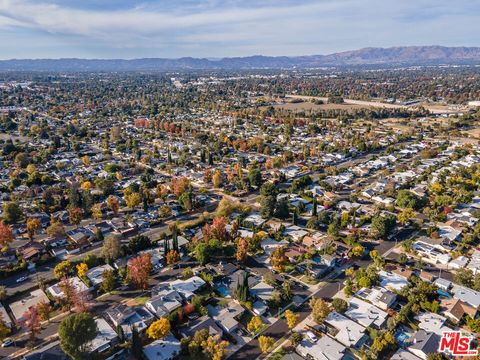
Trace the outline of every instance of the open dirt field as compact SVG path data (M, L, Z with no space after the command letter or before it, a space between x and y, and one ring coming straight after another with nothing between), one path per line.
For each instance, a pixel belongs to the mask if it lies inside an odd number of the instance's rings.
M477 128L474 128L470 130L468 130L468 132L469 136L477 139L480 139L480 127L475 127Z
M394 109L398 109L407 108L406 106L393 104L385 103L370 101L355 100L349 99L344 99L345 104L358 106L362 108L369 107L381 107ZM303 99L307 101L312 100L318 99L323 101L326 103L328 98L322 97L303 96L299 95L286 95L286 98L299 99Z
M301 103L289 103L274 105L275 108L278 108L297 112L304 111L311 111L332 110L351 110L356 109L365 108L365 106L350 104L324 104L318 105L308 101Z
M404 131L408 130L412 128L416 125L421 125L421 123L417 121L414 122L414 121L406 119L392 118L388 118L386 119L380 120L381 124L392 129L393 130Z

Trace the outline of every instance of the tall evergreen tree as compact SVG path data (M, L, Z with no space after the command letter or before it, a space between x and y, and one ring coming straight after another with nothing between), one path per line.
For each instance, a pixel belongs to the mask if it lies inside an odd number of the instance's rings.
M313 216L317 216L317 200L316 196L314 196L313 201L313 207L312 214Z
M169 251L170 250L169 247L169 243L167 238L165 238L164 241L164 256L166 256L166 255Z
M172 230L172 243L173 251L174 249L177 253L179 252L178 239L178 229L176 223L175 223Z
M239 301L240 301L244 302L248 300L249 295L248 274L249 273L245 272L242 279L238 282L236 291L236 295Z
M298 221L298 208L295 208L294 212L293 210L293 217L292 221L294 225L297 225Z
M135 359L142 359L142 345L140 337L138 331L134 325L132 328L132 341L131 352Z

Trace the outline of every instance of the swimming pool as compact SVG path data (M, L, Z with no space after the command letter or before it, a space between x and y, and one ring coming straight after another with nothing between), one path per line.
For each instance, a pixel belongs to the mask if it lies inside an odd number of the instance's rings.
M439 289L437 291L438 296L439 295L447 298L451 298L452 296L447 292L443 290Z
M400 330L395 334L395 338L400 346L403 346L406 341L410 338L410 335L403 331L404 330Z
M224 285L219 285L215 287L215 291L221 295L223 297L230 297L230 292L228 288Z

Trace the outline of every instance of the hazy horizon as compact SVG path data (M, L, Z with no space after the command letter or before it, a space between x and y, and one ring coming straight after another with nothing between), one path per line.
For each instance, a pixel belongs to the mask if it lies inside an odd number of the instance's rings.
M449 1L422 0L418 1L344 0L266 0L262 1L218 0L162 0L106 0L102 1L86 0L0 0L0 59L52 59L66 58L97 59L178 58L185 57L208 58L241 57L256 55L275 56L299 56L327 54L370 47L422 46L427 45L454 46L480 46L477 34L480 29L480 4L461 0L454 5Z

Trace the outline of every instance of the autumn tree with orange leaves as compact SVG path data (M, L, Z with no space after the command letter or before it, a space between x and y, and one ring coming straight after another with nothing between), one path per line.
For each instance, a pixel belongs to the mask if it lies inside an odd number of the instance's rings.
M119 202L117 197L110 195L107 199L107 205L110 210L115 214L117 214L119 210Z
M185 177L173 177L171 181L169 182L169 186L172 192L178 197L190 188L190 181Z
M180 257L179 253L175 250L170 250L166 255L166 261L168 265L174 264L180 260Z
M247 257L248 248L248 244L247 240L243 238L239 238L237 243L236 260L240 263L246 262L245 261Z
M209 224L204 225L202 232L204 238L207 242L212 239L216 239L222 241L228 240L228 233L226 229L226 221L224 217L215 217L211 225Z
M81 208L75 207L73 208L68 209L69 220L71 224L78 225L79 225L83 217L83 211Z
M148 289L148 282L150 274L152 270L151 255L147 253L144 253L128 261L127 267L128 273L127 280L138 288L145 290Z
M14 237L13 232L11 227L3 222L0 222L0 245L3 247L8 246L12 241L13 243Z

